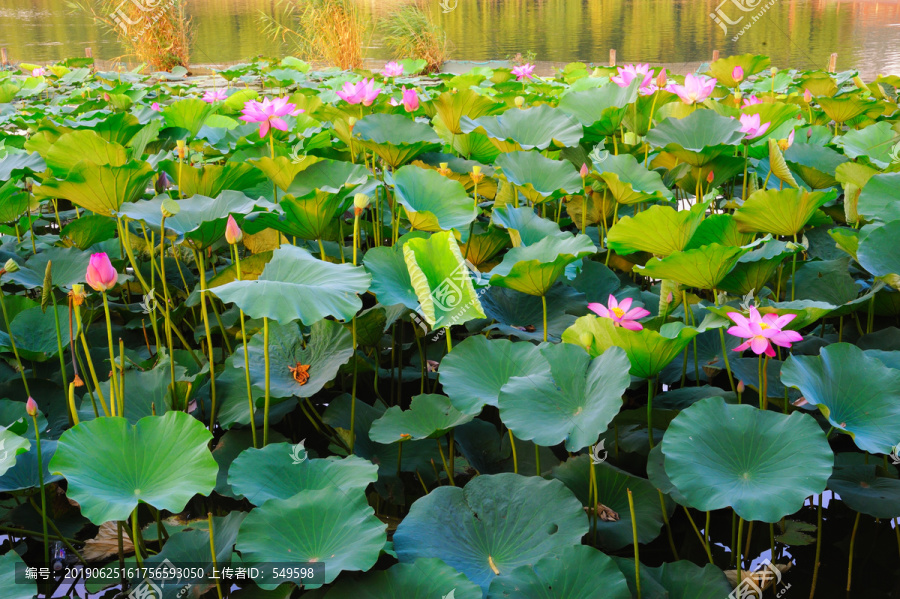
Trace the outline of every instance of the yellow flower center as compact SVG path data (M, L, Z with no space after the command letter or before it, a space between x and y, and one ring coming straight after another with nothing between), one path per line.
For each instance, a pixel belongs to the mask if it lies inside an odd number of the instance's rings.
M759 325L761 330L765 330L771 327L768 324L764 323L760 323L760 325Z
M611 308L611 312L616 315L617 318L621 318L625 315L625 311L618 307L614 307L616 308Z

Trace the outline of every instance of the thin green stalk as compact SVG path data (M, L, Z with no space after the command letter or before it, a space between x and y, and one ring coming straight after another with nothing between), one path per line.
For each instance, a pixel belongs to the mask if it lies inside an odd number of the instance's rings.
M514 436L511 430L507 429L509 436L510 443L514 464L514 473L517 474L518 472L517 459L516 446L515 448Z
M653 449L654 445L652 415L652 401L655 394L655 381L652 377L648 379L647 413L648 435L650 449Z
M25 374L23 365L20 358L15 341L15 335L10 334L9 336L11 349L12 348L19 372L20 373L27 396L31 396L30 392ZM11 333L10 327L10 323L5 303L5 295L0 287L0 309L2 309L2 313L6 330Z
M535 442L535 458L536 472L536 476L541 476L542 470L541 471L540 450L540 446Z
M36 446L37 466L40 488L41 502L42 528L44 551L44 564L49 566L50 562L49 555L49 546L47 516L46 499L45 487L43 471L43 460L40 435L36 409L31 415L32 420L34 427Z
M797 256L797 252L795 250L792 254L792 265L791 288L791 301L795 300L795 286ZM794 232L793 239L794 243L797 244L797 236Z
M739 586L742 580L742 555L741 551L743 527L744 521L740 516L738 520L737 537L737 541L736 545L732 547L732 551L734 552L736 560L737 580Z
M117 416L117 396L119 388L117 380L116 363L114 349L111 320L106 290L101 292L103 302L106 321L111 373L110 374L110 410L113 416Z
M635 513L634 502L632 493L629 487L627 491L632 528L633 536L635 575L637 594L638 599L642 598L640 574L639 547L637 527L637 521Z
M713 561L709 545L704 536L700 531L691 515L689 510L686 506L682 506L684 511L688 518L691 525L702 545L707 555L708 559L711 565Z
M678 553L675 545L665 503L664 496L661 491L658 490L659 497L664 524L667 532L668 541L674 557L677 562L679 559Z
M730 365L723 328L718 329L725 364L732 392L736 393L737 392ZM717 289L713 289L714 300L715 306L719 305Z
M214 525L212 513L208 511L208 516L207 518L209 531L211 555L214 572L218 570L218 565L217 556L215 548L214 531ZM219 577L215 577L218 598L222 599L223 595Z
M453 474L449 468L439 438L435 438L438 446L441 459L446 473L448 477L448 480L451 486L455 486Z
M208 358L210 373L210 384L211 410L209 426L209 431L213 434L215 425L217 404L215 378L214 347L212 338L206 299L207 282L206 280L205 265L199 251L195 251L195 256L200 276L200 291L201 313L204 325L208 354Z
M259 448L257 437L255 422L255 410L252 396L252 392L250 376L248 344L245 323L245 316L242 310L239 309L239 315L244 357L244 369L249 411L253 445L254 448ZM236 244L232 246L237 280L240 281L242 277L241 273L239 253Z
M543 341L547 343L548 337L547 311L547 303L545 295L541 295L543 316Z
M264 412L263 435L263 448L267 445L268 441L269 421L270 397L270 363L269 340L269 326L268 317L263 317L264 353L264 364L265 370L264 381Z
M350 434L350 453L353 453L355 445L355 423L356 401L356 396L358 376L358 370L357 366L358 362L356 354L357 346L357 320L354 314L351 325L353 352L353 371L351 393L351 411ZM355 256L354 263L355 265Z
M136 506L132 512L131 517L131 521L132 527L131 536L135 551L135 556L138 566L139 567L143 567L143 559L140 534L140 528L138 520L138 506Z
M61 375L64 389L68 389L69 385L66 371L64 353L61 334L61 328L58 311L57 302L55 295L51 289L50 293L52 301L55 323L55 328L57 340L57 344ZM50 264L48 261L48 268L50 268Z
M80 306L75 306L75 312L78 334L80 338L86 358L89 373L98 397L105 416L111 415L107 407L105 398L101 389L86 339L81 320L80 311ZM93 393L92 400L93 402Z
M67 548L84 566L88 565L86 561L83 557L74 547L72 543L77 541L71 541L68 538L64 537L59 529L52 520L48 518L47 523L54 532L55 537L59 539ZM45 516L45 512L37 504L32 497L29 497L29 502L34 509L41 514L43 519ZM8 531L18 530L16 529L5 529ZM0 530L4 530L2 527Z
M855 539L861 515L861 512L857 512L852 531L849 550L846 591L849 593L851 589L851 585L853 562L854 555Z

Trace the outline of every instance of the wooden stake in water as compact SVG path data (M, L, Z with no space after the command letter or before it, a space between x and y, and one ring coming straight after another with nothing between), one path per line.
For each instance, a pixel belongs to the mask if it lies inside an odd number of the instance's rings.
M6 48L4 47L5 48L0 48L0 66L6 67L9 64L8 53Z
M611 67L615 67L616 65L616 49L610 49L609 54L609 66Z
M832 53L830 56L828 71L830 73L836 73L837 53Z
M712 57L712 62L718 61L720 53L719 50L713 50Z

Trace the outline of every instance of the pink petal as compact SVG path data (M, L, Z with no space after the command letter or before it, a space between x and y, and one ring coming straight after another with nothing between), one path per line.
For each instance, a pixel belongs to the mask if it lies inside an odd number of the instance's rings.
M259 132L260 138L264 138L267 134L269 130L270 125L268 120L264 120L259 123Z
M609 312L606 306L602 304L598 303L589 303L587 307L592 311L602 317L609 317Z
M286 122L280 118L274 117L269 121L272 127L281 131L288 131L288 127Z
M628 297L623 300L618 306L620 309L627 312L630 308L633 302L632 298Z
M640 323L630 320L626 320L621 322L621 327L634 331L639 331L643 329L643 327Z
M758 355L766 352L771 346L768 340L762 337L757 336L752 338L750 344L752 351Z
M639 319L649 315L650 313L649 311L643 308L634 308L626 312L625 317L627 319Z

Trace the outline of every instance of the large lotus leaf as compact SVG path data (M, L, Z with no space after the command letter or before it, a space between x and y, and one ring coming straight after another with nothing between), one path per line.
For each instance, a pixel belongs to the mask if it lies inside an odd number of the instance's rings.
M286 194L279 203L284 213L262 212L251 215L246 222L251 223L249 231L257 232L270 228L290 236L308 240L323 239L335 239L339 236L337 219L343 211L346 196L313 190L308 195L301 197Z
M88 215L76 219L63 226L60 237L81 250L86 250L98 243L114 238L117 230L116 222L108 217L97 215Z
M178 200L179 212L167 218L165 224L167 232L174 232L179 239L188 239L192 246L199 249L208 247L224 236L228 215L235 215L239 218L251 212L255 209L259 200L253 200L242 192L225 190L215 198L200 195ZM123 205L119 211L121 215L144 223L158 229L162 222L162 203L170 198L161 195L151 200L140 201Z
M900 220L895 220L870 232L860 243L857 253L857 261L874 276L883 276L889 274L900 274L900 246L897 245L900 238Z
M370 249L366 252L363 261L365 267L372 277L372 281L369 291L376 296L381 304L387 306L401 304L413 310L418 309L419 301L413 288L401 246L399 244L389 247L383 246Z
M606 85L599 88L582 91L568 93L561 98L558 106L560 110L576 118L584 126L584 136L586 141L595 142L602 141L604 137L614 135L618 130L626 113L627 107L637 99L639 82L624 88L614 85Z
M355 141L374 152L392 167L396 168L423 153L440 150L440 140L432 128L425 124L417 122L402 115L376 113L368 115L356 123L353 132Z
M298 446L287 443L272 443L261 449L248 448L235 459L228 471L228 482L236 493L240 494L254 505L261 505L272 499L287 499L302 491L313 491L333 488L349 495L361 492L377 479L377 467L369 461L352 455L342 459L336 456L331 456L325 459L308 459L304 450L297 451Z
M770 63L769 57L751 54L743 54L724 57L714 61L709 66L709 72L719 83L732 88L737 86L739 82L735 81L732 76L735 67L740 66L744 73L745 78L761 72L769 67Z
M344 187L351 188L366 182L369 175L368 170L363 166L335 160L321 160L302 170L296 175L287 189L288 193L297 196L305 196L315 190L331 193L339 193Z
M701 400L683 411L671 421L661 444L665 460L665 470L674 486L699 510L710 510L732 507L738 515L746 520L774 522L799 510L808 496L822 492L831 473L834 458L824 433L814 419L806 414L795 412L789 416L771 411L764 411L750 405L729 405L720 396Z
M355 580L343 580L337 583L323 595L321 599L482 599L482 590L462 574L438 559L432 558L423 558L411 563L396 564L386 570L375 570Z
M558 282L549 289L543 298L498 286L492 286L485 289L481 299L486 315L495 322L487 326L487 330L497 331L503 335L519 339L540 342L543 338L544 329L543 325L544 299L547 307L547 330L548 340L556 341L560 338L564 330L575 322L576 314L585 313L587 301L584 295L566 283Z
M499 156L496 161L496 166L501 168L503 174L510 183L522 187L521 192L534 202L540 202L563 195L575 193L582 189L582 181L572 162L547 159L538 152L524 151L514 151Z
M605 462L593 465L596 478L599 501L619 515L619 519L607 521L598 518L596 522L597 538L602 548L609 551L616 551L633 544L633 532L628 500L627 489L631 489L633 496L639 543L648 543L658 537L664 524L658 491L648 480L634 476ZM570 459L552 470L552 477L563 482L585 506L590 506L589 489L591 456L584 454ZM669 502L666 507L669 514L674 506Z
M581 348L566 343L541 346L540 352L545 360L545 364L523 376L513 376L501 389L498 402L501 420L518 437L545 446L552 446L564 442L568 451L575 452L595 443L600 434L604 432L622 405L622 396L630 383L628 358L623 350L614 347L593 359Z
M828 147L810 143L793 143L784 154L784 158L793 170L797 172L804 182L813 189L825 189L838 185L835 176L837 167L847 162L847 157Z
M856 346L846 343L837 343L822 348L818 356L791 356L783 365L781 379L785 385L800 389L809 404L816 405L835 429L850 434L858 447L864 451L888 454L900 437L900 371L889 368L876 358L867 355Z
M701 203L688 210L678 211L671 207L654 205L632 217L624 217L611 227L608 234L609 248L622 256L640 251L645 251L656 255L667 256L674 252L684 250L703 219L706 205Z
M794 278L796 285L796 297L800 300L806 299L829 303L836 306L840 306L857 298L859 290L849 272L850 256L845 256L835 260L818 260L806 262L797 268Z
M671 200L673 196L672 191L665 186L659 173L647 169L633 156L629 154L611 155L596 163L595 167L608 187L610 192L617 202L624 204L633 204L641 202L663 200Z
M215 197L225 190L242 190L255 187L264 181L265 177L249 163L227 162L221 165L204 165L198 169L188 165L179 166L177 162L167 160L160 163L159 167L165 171L176 184L183 197L189 197L197 195L209 197Z
M0 223L12 223L17 222L30 207L31 203L31 199L28 193L25 193L23 189L17 186L17 180L11 180L0 186Z
M731 272L720 281L718 288L742 297L751 292L757 295L774 276L784 259L800 249L792 250L788 248L787 243L775 240L770 240L761 246L741 256Z
M44 158L53 175L64 178L77 163L86 160L98 165L121 166L129 160L125 148L117 143L111 143L101 137L91 129L66 132L55 142L51 145Z
M875 165L883 169L889 166L893 162L892 149L900 140L900 135L894 129L891 122L883 121L857 130L852 129L834 139L834 144L843 149L845 155L853 160L865 155Z
M31 444L29 440L14 433L0 425L0 478L11 468L15 466L17 459L17 455L28 451Z
M439 370L443 389L449 396L455 407L465 413L478 414L486 404L496 406L502 387L513 377L527 376L547 364L536 347L530 343L514 342L503 339L488 339L481 335L474 335L461 342L442 360Z
M701 289L716 289L724 277L729 274L739 260L748 250L744 248L711 244L698 248L674 253L662 259L653 257L644 267L635 266L635 271L655 279L667 279L676 281L684 285Z
M831 119L839 123L844 123L851 120L873 108L878 103L853 95L848 95L841 97L818 97L814 99ZM834 142L839 145L839 140Z
M753 235L748 233L741 233L738 229L737 223L732 214L713 214L705 218L699 225L685 248L686 250L695 249L705 245L716 244L737 247L747 245L753 239Z
M532 564L544 556L552 555L569 546L580 544L581 538L588 530L587 518L580 503L564 485L558 481L506 473L479 476L468 482L464 488L441 486L413 503L408 514L398 526L393 538L395 550L400 561L406 563L425 557L438 557L487 591L496 575L509 573L517 567Z
M763 136L759 136L753 143L765 140L765 138L786 139L794 130L801 108L794 104L786 104L782 102L762 102L742 108L741 113L745 115L758 115L762 124L768 123L769 125Z
M886 476L878 476L879 465L874 462L870 464L865 463L866 456L859 454L837 454L834 471L828 482L828 488L839 495L840 499L852 510L878 518L892 519L900 515L900 480Z
M284 324L297 320L309 325L329 316L349 321L361 307L362 303L358 295L367 290L371 277L360 267L325 262L315 258L307 250L286 244L276 250L258 279L253 281L234 281L210 290L225 303L234 303L252 318L268 318Z
M460 121L464 116L474 120L482 116L496 113L506 108L506 104L495 102L490 98L480 94L471 89L461 88L457 91L451 92L444 92L433 101L433 105L438 118L453 136L461 135L463 131L460 127Z
M428 238L412 238L403 245L404 258L409 272L411 284L419 301L419 310L430 325L434 328L448 327L454 324L463 324L469 320L485 317L468 269L465 264L455 239L450 232L439 232Z
M68 308L64 306L50 307L45 311L39 307L35 307L22 311L15 316L10 324L10 333L15 339L17 349L21 358L32 361L44 362L58 355L58 343L56 323L57 318L59 322L61 342L64 349L70 342L70 333ZM11 352L11 341L6 333L0 332L0 349Z
M26 580L21 583L16 575L17 566L23 573L26 567L26 565L22 559L14 549L10 549L4 555L0 556L0 588L4 589L4 595L5 599L32 599L38 595L36 582ZM482 597L479 593L478 598Z
M0 492L8 493L23 490L36 489L42 484L39 477L37 447L36 443L32 442L27 452L18 454L14 466L10 467L4 475L0 477ZM43 468L43 484L46 485L63 480L63 476L50 474L49 465L57 446L57 441L42 438L41 445L41 461ZM26 435L30 441L32 434L32 428Z
M67 199L80 207L98 214L108 215L119 210L123 204L139 198L143 193L149 180L153 175L153 168L146 162L132 160L118 166L101 165L85 160L76 164L69 172L64 180L53 179L46 181L34 190L37 196Z
M12 179L14 174L26 173L40 173L46 170L47 166L42 157L36 152L29 153L24 151L16 152L10 151L7 155L0 160L0 181L6 181Z
M418 440L441 437L453 428L471 421L474 416L465 414L456 409L446 396L435 394L424 394L413 397L408 410L403 410L398 406L391 407L377 420L372 423L369 433L372 440L379 443L386 444L409 440Z
M532 245L513 248L504 257L503 261L491 271L490 284L508 288L535 296L543 296L563 273L568 265L596 251L595 247L585 234L569 237L547 237Z
M613 320L589 315L578 318L575 323L563 333L562 341L583 347L592 356L598 356L613 347L620 347L625 350L631 364L630 372L633 376L648 378L655 376L683 351L686 346L700 331L677 322L662 325L659 332L646 328L639 331L635 331L615 326Z
M125 418L105 417L81 423L63 433L50 464L51 472L63 475L68 483L67 496L79 503L83 515L97 525L112 520L126 520L141 501L161 510L180 512L195 494L209 494L215 486L218 467L207 446L212 436L200 421L183 412L173 411L161 416L145 417L133 427Z
M208 116L209 116L213 109L212 105L198 98L190 98L177 101L164 108L162 112L167 127L173 127L187 130L192 138L196 136Z
M568 232L562 232L558 224L553 221L538 216L533 208L526 206L516 208L509 205L501 207L495 207L491 215L492 222L498 226L508 230L511 238L519 242L518 245L531 245L548 236L568 237Z
M513 597L527 597L531 599L596 599L598 590L602 589L603 599L631 599L631 595L625 578L611 558L590 546L575 545L563 549L555 555L545 556L532 565L522 566L507 574L502 574L492 581L487 599L507 599Z
M714 597L728 597L733 590L733 586L722 570L712 564L705 564L702 568L690 561L682 560L680 561L664 563L658 567L654 568L641 564L640 573L642 591L645 595L670 599L706 599ZM630 558L612 557L625 576L631 591L636 596L634 560Z
M303 156L295 159L291 157L281 156L274 158L263 156L249 161L250 165L255 167L273 182L283 191L287 191L294 180L296 175L322 159L315 156Z
M857 210L860 216L869 219L876 219L886 222L900 219L900 173L885 173L875 175L868 180L859 196L857 204Z
M331 320L318 320L311 327L309 343L305 343L297 323L271 324L269 328L270 392L272 398L312 397L336 376L340 366L348 362L353 354L352 333L339 323ZM251 338L248 345L250 372L252 385L259 389L265 387L265 345L264 336L261 330ZM235 365L240 369L244 368L243 346L236 348ZM304 372L308 375L302 384L295 378L294 371L300 365L308 367Z
M481 128L501 152L536 149L545 150L553 144L560 147L575 147L583 136L583 128L579 122L562 111L544 104L529 109L511 109L497 116L484 116L475 120L463 117L460 122L461 130L465 133L470 133Z
M785 189L781 190L759 190L753 193L733 215L741 232L759 232L785 236L791 236L798 233L824 204L836 198L836 192L810 192L800 189Z
M739 120L719 115L713 110L697 110L682 119L666 118L650 130L646 137L646 141L654 146L663 148L683 161L695 167L703 166L742 141L744 137Z
M288 499L272 499L249 513L240 526L236 546L246 566L258 565L265 575L254 580L261 589L272 590L280 583L272 578L267 564L295 564L299 566L311 562L325 562L323 584L332 583L343 571L366 571L374 565L386 541L385 526L375 515L362 491L352 490L348 494L333 486L324 489L302 491ZM304 580L298 576L290 580L303 585Z
M392 176L397 200L406 209L406 213L411 225L414 229L432 232L466 227L477 215L475 200L469 197L461 183L442 176L437 171L408 165L397 170Z
M473 234L467 238L465 243L460 243L460 250L464 257L476 267L489 263L496 255L510 243L510 234L501 227L489 226L485 228L477 226L473 230ZM457 239L461 240L461 233L456 230L455 235Z

